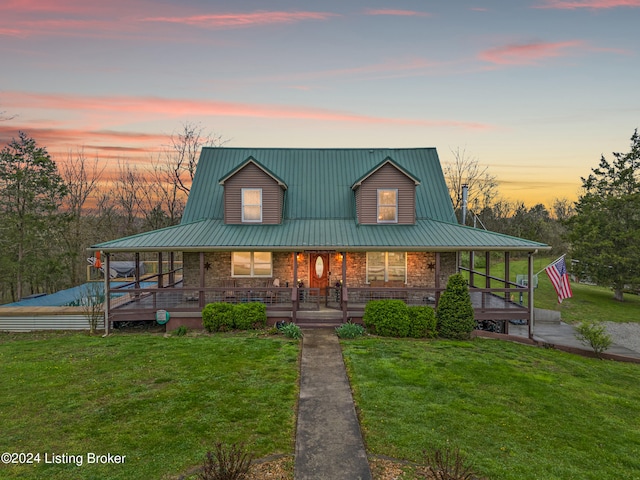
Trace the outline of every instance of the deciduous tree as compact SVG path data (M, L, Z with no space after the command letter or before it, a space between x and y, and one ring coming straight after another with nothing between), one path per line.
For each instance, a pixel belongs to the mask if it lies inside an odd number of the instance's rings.
M87 246L98 239L95 235L96 230L95 225L97 219L88 214L87 205L91 197L96 195L101 177L106 167L96 156L92 161L87 159L83 149L79 149L76 153L69 152L67 160L61 167L61 174L67 188L67 195L64 200L64 208L69 218L69 226L64 235L67 247L66 258L71 284L76 285L79 281L86 264L84 260Z
M445 165L443 170L447 183L454 209L458 214L461 210L463 205L462 190L462 186L466 184L468 187L468 205L477 213L491 205L497 196L497 189L498 183L496 177L490 173L487 166L482 167L476 157L468 154L466 150L458 148L451 151L454 161Z

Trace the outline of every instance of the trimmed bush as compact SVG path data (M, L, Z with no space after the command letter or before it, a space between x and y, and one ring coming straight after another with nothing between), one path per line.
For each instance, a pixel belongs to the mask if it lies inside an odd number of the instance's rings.
M408 336L410 329L410 321L407 307L403 301L390 299L391 300L375 300L368 302L365 308L363 319L365 326L379 336L404 337Z
M203 324L206 330L210 332L227 331L232 329L234 325L234 306L231 304L223 302L221 302L207 304L202 311Z
M434 338L436 335L436 318L434 309L429 306L409 306L408 311L410 322L409 336L415 338Z
M267 322L266 307L264 304L257 302L252 302L250 303L238 304L234 306L234 328L241 330L260 329L265 327Z
M466 281L462 275L458 273L451 276L448 281L447 286L440 298L436 312L437 328L438 335L445 338L458 339L468 339L476 324L474 317L474 312L468 288Z

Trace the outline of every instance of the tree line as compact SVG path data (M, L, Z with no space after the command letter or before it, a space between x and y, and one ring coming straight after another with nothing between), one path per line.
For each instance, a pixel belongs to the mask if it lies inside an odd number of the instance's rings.
M105 165L98 157L89 158L82 149L68 154L68 158L59 167L43 147L23 131L0 151L0 275L0 303L12 302L34 293L49 293L85 282L87 247L95 243L174 225L180 222L201 148L205 146L222 146L227 142L221 136L207 133L201 125L186 122L178 133L173 134L158 156L143 171L127 161L119 161L113 178L106 178ZM499 196L497 179L463 150L454 151L454 162L443 168L454 208L459 215L462 207L461 186L466 183L470 187L468 225L545 243L551 246L553 255L569 254L580 261L576 264L576 274L613 288L617 299L622 299L623 289L640 283L640 182L638 172L640 164L640 137L636 131L632 137L630 153L614 153L615 161L611 162L602 157L599 165L588 178L582 178L583 192L575 203L565 199L556 199L550 207L540 204L528 207L522 202L506 201Z
M222 146L226 141L221 136L207 133L201 125L185 122L180 131L171 135L159 155L150 160L149 167L143 170L126 161L118 161L115 174L108 178L105 173L106 164L97 157L89 158L83 149L68 153L66 160L58 165L47 151L23 131L0 151L0 270L0 303L13 302L35 293L49 293L83 283L86 279L87 247L95 243L178 224L181 218L201 148L205 146Z

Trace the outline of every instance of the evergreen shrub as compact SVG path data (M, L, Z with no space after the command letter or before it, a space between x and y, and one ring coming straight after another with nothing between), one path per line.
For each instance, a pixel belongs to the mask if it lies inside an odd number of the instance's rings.
M260 329L265 327L267 320L266 307L264 304L257 302L252 302L250 303L238 304L234 306L234 328L241 330Z
M205 306L202 312L203 324L206 330L210 332L226 331L231 330L234 326L234 305L223 302L209 303Z
M476 324L474 317L474 312L467 283L462 275L460 273L450 276L447 285L445 290L440 297L436 313L437 327L438 335L445 338L458 339L468 339Z
M409 336L415 338L434 338L436 335L436 318L434 309L429 306L409 306L408 311L410 322Z
M410 320L407 305L401 300L390 299L388 300L374 300L367 303L364 313L363 322L367 328L371 330L377 335L395 337L408 337L410 329Z

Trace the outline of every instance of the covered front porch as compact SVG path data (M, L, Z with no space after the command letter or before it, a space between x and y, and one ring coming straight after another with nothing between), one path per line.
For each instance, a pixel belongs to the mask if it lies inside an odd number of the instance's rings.
M182 325L194 328L201 328L201 312L206 304L216 302L242 303L247 302L260 302L266 305L269 322L292 321L300 324L311 323L338 324L348 321L361 322L367 301L381 299L399 299L410 305L428 305L436 308L448 276L458 271L464 271L468 275L471 296L479 328L507 334L510 320L528 324L530 333L533 325L533 252L528 252L528 281L525 286L509 281L511 252L504 252L504 270L497 273L486 267L482 272L474 267L477 252L464 252L466 267L462 263L463 251L418 251L386 255L383 271L380 252L337 250L300 250L284 252L270 252L270 267L260 263L260 255L236 255L230 251L182 252L183 265L175 264L173 252L156 252L157 268L146 268L153 273L143 275L140 268L135 268L134 276L128 284L112 286L110 278L105 279L107 327L113 327L113 322L155 320L159 312L168 312L167 330L172 330ZM104 252L105 271L110 271L111 254ZM135 265L140 265L140 252L130 252ZM484 250L484 254L487 266L491 250ZM394 270L390 257L398 261L399 267ZM404 274L401 266L404 261Z

